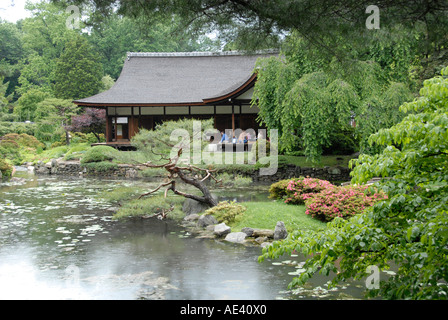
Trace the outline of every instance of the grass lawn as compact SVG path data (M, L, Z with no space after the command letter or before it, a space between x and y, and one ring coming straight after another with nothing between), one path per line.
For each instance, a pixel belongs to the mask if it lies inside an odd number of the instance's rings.
M294 156L282 155L278 157L283 159L283 161L288 164L293 164L297 166L304 167L318 167L316 168L328 166L332 167L335 166L347 167L350 160L357 157L349 155L332 155L322 156L320 163L316 164L312 164L311 162L306 160L306 157L302 156Z
M325 228L326 223L317 220L305 214L305 206L291 205L286 204L280 201L271 201L267 202L251 202L239 203L247 208L241 220L231 225L232 231L240 231L242 228L247 227L262 229L274 229L277 221L283 221L289 233L290 232L297 229L302 229L317 230L321 228Z

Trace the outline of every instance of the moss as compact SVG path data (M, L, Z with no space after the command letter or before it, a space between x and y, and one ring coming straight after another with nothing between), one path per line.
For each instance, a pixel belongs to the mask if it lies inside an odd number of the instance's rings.
M142 217L151 216L164 212L168 212L167 216L172 219L179 220L183 218L184 214L182 211L182 206L184 199L183 197L175 196L169 196L165 198L163 195L153 195L140 199L136 199L125 202L120 208L117 213L113 214L113 219L119 219L137 217Z
M118 156L119 152L119 151L112 147L106 146L96 146L87 150L81 160L82 165L83 164L97 162L103 162L109 160L109 161L114 159Z

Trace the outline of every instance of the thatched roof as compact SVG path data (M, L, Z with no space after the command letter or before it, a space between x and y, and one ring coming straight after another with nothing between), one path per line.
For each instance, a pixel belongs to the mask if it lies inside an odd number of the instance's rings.
M120 76L112 88L94 96L74 101L79 105L91 106L122 105L200 105L216 103L224 100L252 86L255 80L254 71L255 62L260 57L271 56L275 53L244 54L235 52L212 53L208 52L189 52L187 53L129 53Z

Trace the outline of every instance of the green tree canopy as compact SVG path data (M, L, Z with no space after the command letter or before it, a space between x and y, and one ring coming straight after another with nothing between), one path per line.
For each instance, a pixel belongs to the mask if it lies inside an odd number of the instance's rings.
M380 63L372 60L360 60L366 57L363 52L359 52L359 57L346 64L322 55L315 50L306 49L306 42L295 33L286 39L285 47L280 56L259 60L255 69L258 75L258 79L255 85L253 104L260 108L259 120L272 129L278 129L282 150L302 150L310 160L317 162L325 148L330 147L338 132L352 132L351 126L356 123L355 134L359 140L362 151L369 151L369 147L366 143L368 136L381 128L387 128L401 120L403 116L398 110L399 105L412 98L408 77L391 72L386 72L389 65L381 67ZM395 55L395 60L400 61L403 57ZM389 55L380 51L379 56ZM393 82L394 78L404 82ZM372 48L368 53L375 53Z
M68 42L61 56L57 61L54 76L55 80L54 91L56 97L63 99L81 99L98 93L102 87L102 81L103 72L101 63L99 62L93 49L90 45L87 40L80 36Z
M53 90L54 77L54 73L57 60L61 55L69 41L79 35L80 30L74 30L66 27L66 21L69 15L65 10L45 1L37 3L27 3L25 8L32 13L32 17L24 19L22 23L24 56L21 62L19 84L21 85L17 88L18 94L24 94L31 88L38 88L51 94Z
M383 145L384 149L379 155L363 155L353 162L353 183L364 183L373 177L384 178L374 186L381 189L388 194L388 199L377 203L360 214L347 220L337 218L333 222L329 223L324 231L315 233L297 230L285 242L277 242L265 250L261 260L267 257L275 258L286 252L290 253L295 250L313 255L304 265L306 271L292 281L291 286L303 284L317 272L325 274L337 271L332 284L351 278L360 279L366 277L369 266L377 266L380 270L389 269L394 263L398 269L395 275L387 279L381 278L380 288L367 291L370 296L380 296L387 299L447 299L448 261L446 257L448 253L448 74L448 68L444 68L443 75L425 81L419 98L400 107L401 111L408 114L402 121L388 129L382 129L369 138L369 143ZM341 260L339 273L336 266L336 260Z
M41 102L47 98L50 97L50 93L37 89L30 89L19 98L17 102L18 104L14 109L14 113L18 116L20 121L34 121L35 117L34 113L36 112L37 104Z
M61 135L65 134L67 144L69 144L68 127L70 124L71 118L79 112L79 108L69 100L53 98L47 98L37 104L37 107L34 114L36 123L35 135L39 140L51 142L58 141Z

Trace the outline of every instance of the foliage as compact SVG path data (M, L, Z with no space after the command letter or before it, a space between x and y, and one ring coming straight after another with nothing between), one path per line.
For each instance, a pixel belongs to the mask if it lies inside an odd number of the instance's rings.
M119 151L112 147L106 146L95 146L87 150L83 157L82 156L81 163L83 164L95 162L101 162L109 160L112 160L116 158L119 152Z
M206 210L204 214L208 215L212 215L220 222L227 224L231 224L241 219L247 209L241 205L234 202L225 201L221 201L215 206L211 208Z
M301 177L297 178L291 179L286 187L285 193L284 202L290 204L304 204L305 200L311 197L315 194L317 194L325 190L332 188L333 186L329 181L323 180L315 178L308 178Z
M70 149L65 153L64 160L79 160L82 158L86 151L90 149L91 147L89 143L80 143L76 144L72 143Z
M27 134L19 134L13 133L5 135L0 138L0 158L9 159L14 165L20 165L28 154L35 154L39 148L41 150L46 146L34 137Z
M55 78L54 93L56 97L63 99L72 99L77 100L97 94L100 90L102 86L102 80L103 72L101 63L99 62L92 46L83 37L79 36L67 42L65 49L56 63L55 72Z
M69 127L68 125L72 116L78 112L78 108L71 100L67 100L52 98L48 98L36 104L38 105L34 113L36 124L35 136L41 141L56 142L61 134L65 135L65 143L69 144L68 131Z
M0 142L0 158L4 159L8 159L17 164L21 161L22 157L19 150L19 145L13 140L6 140L1 139Z
M176 121L166 121L156 126L154 130L148 130L142 129L132 138L131 142L137 149L145 154L147 160L156 161L160 161L160 155L163 155L167 158L176 156L178 151L178 146L183 146L183 153L181 158L191 163L195 163L194 158L190 160L190 157L198 156L192 153L197 142L201 152L208 143L206 139L200 135L208 130L213 130L213 119L204 120L190 119L181 119ZM196 133L194 130L194 124L200 122L201 132ZM173 134L173 140L170 139Z
M141 187L129 186L120 186L112 190L98 194L98 197L102 199L117 205L121 206L121 204L127 201L134 199L140 194L144 191Z
M315 233L298 230L282 243L277 242L265 250L260 260L268 257L275 258L295 250L312 256L304 265L306 271L292 281L291 286L303 284L318 271L324 274L337 273L332 282L334 284L350 278L361 279L365 277L367 268L372 265L382 269L389 269L393 263L398 269L395 275L387 279L382 279L379 289L369 289L367 293L371 296L380 296L386 299L447 299L448 239L448 144L448 69L445 68L440 76L425 81L419 97L412 102L403 104L400 109L406 113L412 111L402 121L388 129L381 130L369 138L370 144L378 144L385 148L379 155L363 155L353 162L353 183L363 183L375 176L385 177L375 186L387 194L387 199L376 203L373 207L366 208L364 212L349 219L334 218L323 232ZM337 259L341 269L335 268Z
M331 221L336 217L345 218L349 218L364 211L368 207L372 206L375 202L383 200L388 197L382 192L378 193L374 192L370 193L365 186L347 186L343 187L331 186L317 193L313 193L303 194L303 198L306 206L306 214L308 214L315 218L325 221Z
M253 182L251 178L249 177L245 177L239 174L234 175L227 172L224 172L215 177L219 180L221 180L221 185L225 187L237 187L235 188L242 187L246 187L252 184Z
M8 163L8 161L2 158L0 158L0 168L1 176L2 178L7 177L7 178L11 176L13 170L13 166L12 165Z
M94 134L97 138L100 143L100 134L104 131L105 127L106 119L106 113L105 109L100 109L88 108L80 115L72 116L71 122L71 126L69 128L70 131L85 132L90 132Z
M266 139L258 139L252 146L250 153L250 159L255 162L259 160L261 155L268 156L271 154L271 147L274 151L275 149L273 148L279 148L273 144L272 143L272 146L270 141Z
M23 121L27 120L31 121L35 121L35 112L39 103L50 97L50 94L39 89L31 89L24 93L18 100L18 105L14 109L14 113L18 115L19 119Z
M319 50L340 58L355 54L364 48L375 44L381 31L387 27L399 26L409 33L417 25L422 24L428 35L419 39L422 52L427 47L443 48L446 38L445 30L448 23L446 17L447 5L442 2L425 1L424 3L412 1L402 2L391 1L381 2L381 23L379 31L366 28L366 8L373 3L366 0L357 1L307 0L288 1L278 0L245 1L237 0L222 1L210 0L175 0L171 1L157 0L141 2L120 0L95 1L96 16L101 17L117 8L119 13L132 17L141 17L151 21L158 19L171 20L173 15L180 17L182 23L178 29L192 29L203 34L212 30L229 42L244 45L244 48L261 48L265 45L271 45L276 36L280 38L285 33L295 30L305 38L308 47L314 46ZM86 0L69 0L70 3L92 3ZM396 48L394 53L398 53L401 48ZM353 51L346 48L354 46Z
M289 179L281 180L271 185L269 191L270 195L269 198L274 199L280 199L284 201L284 203L292 204L303 205L305 200L312 195L333 187L333 185L328 181L315 178L303 177L293 178Z
M138 217L147 217L162 213L167 212L173 207L174 210L169 212L168 216L174 219L179 219L184 216L184 215L181 209L184 198L176 196L165 197L162 195L153 195L143 199L136 199L125 202L113 216L113 219L133 218Z
M1 122L0 123L0 136L2 136L11 133L19 133L17 134L25 133L31 135L33 135L36 129L36 124L32 123L27 123L11 122L3 121Z
M403 117L398 111L398 106L412 98L409 88L405 84L392 82L385 78L383 69L377 62L356 60L346 65L333 60L312 61L312 56L303 56L304 45L302 39L293 33L288 40L290 45L299 47L299 51L293 51L287 47L283 56L258 60L256 70L258 76L255 88L253 103L260 107L259 118L269 129L278 129L280 151L284 152L302 150L305 156L314 163L319 163L322 153L342 147L346 152L353 153L358 147L358 142L363 147L368 136L380 128L391 126ZM347 138L340 139L340 134L351 132ZM355 131L350 127L356 122Z
M269 198L274 199L283 199L286 195L286 189L291 179L284 179L272 184L271 185L269 189Z
M118 169L118 165L115 163L107 161L97 161L93 162L83 163L83 164L88 170L88 172L94 171L95 172L109 172Z
M25 9L31 12L31 17L23 20L22 24L24 57L20 62L20 69L19 86L17 90L19 94L23 95L31 89L36 89L53 94L54 74L57 62L68 42L79 34L79 30L66 28L66 21L70 14L66 12L66 7L60 8L53 4L43 1L36 3L27 3Z
M93 23L88 40L99 53L99 57L103 66L104 72L109 75L115 80L119 77L127 52L162 52L185 51L199 51L211 49L215 46L202 34L186 34L188 30L178 33L173 33L174 29L182 22L177 18L172 16L170 19L156 19L149 22L141 18L134 18L124 17L116 13L113 13L107 17L102 16L103 21L98 24ZM91 20L94 20L95 16L90 16Z

